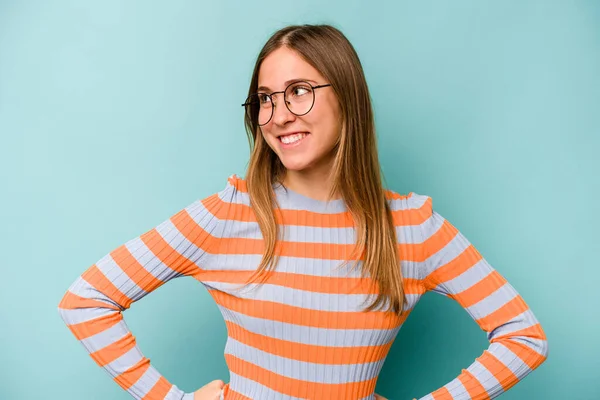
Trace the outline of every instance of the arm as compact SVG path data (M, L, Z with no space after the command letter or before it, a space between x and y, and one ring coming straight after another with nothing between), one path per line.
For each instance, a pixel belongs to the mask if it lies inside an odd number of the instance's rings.
M437 390L421 398L421 400L450 400L493 399L512 387L547 359L548 346L545 334L540 324L521 296L516 291L481 255L465 237L451 224L432 209L431 197L418 196L423 200L420 210L424 214L420 228L424 242L422 248L425 267L422 282L426 291L432 291L453 299L461 305L487 335L490 346L453 380Z
M122 312L128 309L131 305L173 278L184 276L195 276L198 280L203 271L200 266L203 256L211 244L211 233L219 224L213 213L221 203L216 194L201 201L196 201L156 227L118 247L90 267L71 284L58 306L59 314L73 334L99 366L103 368L119 385L136 399L155 400L161 399L178 400L193 400L193 393L186 393L165 379L151 364L136 345L136 340L123 319Z

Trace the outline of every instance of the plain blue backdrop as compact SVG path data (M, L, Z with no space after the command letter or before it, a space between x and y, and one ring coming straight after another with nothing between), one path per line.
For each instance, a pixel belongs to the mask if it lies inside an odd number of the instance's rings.
M600 9L598 1L304 1L101 1L0 1L0 136L1 218L0 399L126 399L130 398L88 355L60 319L56 307L70 284L88 267L117 246L160 223L180 209L223 188L230 174L244 175L249 155L242 108L256 54L273 31L291 23L331 23L345 32L361 57L374 103L381 162L388 187L400 193L414 192L431 195L435 208L461 230L496 269L512 283L538 317L550 340L549 359L501 399L600 399L600 320L598 287L600 134ZM142 350L168 379L189 392L214 379L229 379L222 351L226 338L225 323L207 291L193 279L175 279L131 307L124 315ZM420 397L453 379L488 347L485 335L457 303L430 292L425 296L398 335L378 381L376 392L393 399Z

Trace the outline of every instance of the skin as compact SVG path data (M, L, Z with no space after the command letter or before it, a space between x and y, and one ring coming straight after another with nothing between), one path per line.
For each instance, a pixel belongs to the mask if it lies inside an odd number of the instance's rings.
M274 98L275 107L272 119L265 125L261 127L262 135L269 146L279 157L286 169L284 184L292 190L311 198L325 200L331 186L331 180L329 176L334 158L334 146L340 135L341 127L339 104L335 93L331 87L315 89L315 102L310 112L302 116L297 116L289 111L283 102L283 93L276 94ZM267 56L261 65L258 78L258 87L267 87L259 91L269 93L286 89L286 81L299 78L308 80L313 86L329 83L319 72L294 51L282 46ZM278 134L296 132L311 132L297 148L283 149Z
M194 392L194 400L219 400L221 390L225 384L223 380L213 380Z

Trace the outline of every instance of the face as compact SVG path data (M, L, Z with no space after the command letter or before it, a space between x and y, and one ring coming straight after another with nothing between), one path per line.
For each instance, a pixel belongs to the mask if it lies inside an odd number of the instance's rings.
M339 104L331 86L314 89L315 100L313 107L307 114L300 116L293 114L285 105L283 101L283 93L274 94L273 99L275 106L271 120L266 124L260 127L265 140L270 147L277 155L287 170L287 174L309 174L317 176L329 172L334 156L333 149L339 137L341 128ZM328 83L319 72L294 51L286 47L282 47L269 54L262 63L259 71L258 82L259 92L270 93L285 90L287 86L286 82L298 79L306 80L314 86ZM307 133L300 141L292 144L285 144L282 140L284 134L295 133Z

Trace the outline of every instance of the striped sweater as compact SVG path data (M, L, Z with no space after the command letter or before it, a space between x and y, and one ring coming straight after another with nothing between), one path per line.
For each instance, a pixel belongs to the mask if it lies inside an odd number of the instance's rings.
M402 317L380 310L363 312L376 293L369 276L362 278L352 262L341 268L340 263L351 255L355 241L354 224L342 198L326 202L310 198L277 184L273 185L281 210L275 216L284 236L280 243L281 255L275 272L267 281L240 288L260 262L264 247L262 236L250 203L245 180L234 174L229 176L225 187L217 193L194 202L154 228L120 246L96 262L71 284L58 305L59 315L96 363L107 371L119 385L137 399L193 400L193 392L186 393L164 377L141 352L121 313L131 305L173 278L189 276L203 284L219 307L226 324L228 335L224 353L231 376L220 395L227 400L258 399L373 399L377 379L393 341L409 313L425 293L434 292L456 300L487 334L490 346L453 380L420 399L433 400L490 399L498 396L518 382L546 359L548 350L546 336L535 316L518 293L480 254L458 230L433 209L431 197L412 192L405 196L386 189L386 198L393 212L408 310Z

